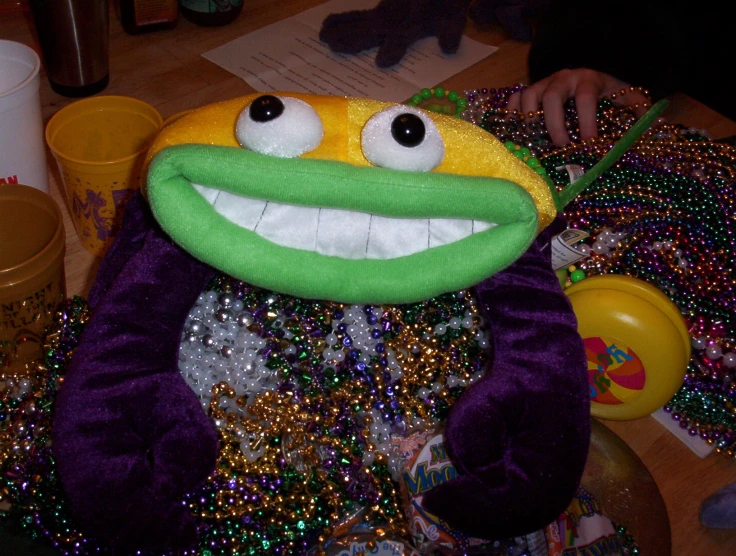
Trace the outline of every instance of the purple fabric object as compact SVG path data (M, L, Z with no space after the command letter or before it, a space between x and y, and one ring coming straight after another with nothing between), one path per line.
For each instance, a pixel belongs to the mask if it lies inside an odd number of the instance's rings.
M736 529L736 483L731 483L721 488L706 498L702 503L699 512L699 519L702 525L709 528L720 529Z
M117 548L180 550L193 547L196 540L195 522L181 499L198 488L214 468L218 450L215 428L177 369L177 353L185 317L215 271L176 247L158 228L140 194L130 200L121 232L101 265L91 296L92 313L55 404L53 450L62 484L77 520L87 533ZM536 530L557 518L571 500L584 468L590 432L589 402L585 356L572 309L549 264L548 238L565 227L560 216L513 266L478 285L477 292L492 329L493 362L490 373L470 389L454 405L447 423L446 441L451 458L461 476L430 491L423 500L429 510L470 535L489 538L503 538Z
M190 548L196 540L195 522L182 502L182 496L198 487L214 469L218 447L216 431L196 397L179 373L177 362L180 335L188 312L214 272L182 251L154 226L144 201L137 195L128 204L124 227L102 265L91 297L95 304L57 398L53 428L53 451L62 484L78 521L89 534L117 547Z
M115 236L115 240L106 253L97 270L97 274L88 297L89 306L93 308L97 305L115 279L132 256L141 249L147 234L157 224L141 193L136 192L127 203L120 229Z
M478 285L476 290L491 327L492 363L486 376L466 391L453 406L446 425L445 440L449 455L460 476L431 490L424 496L423 505L430 511L470 535L482 538L505 538L538 530L556 519L572 499L583 472L590 438L590 403L585 352L572 308L551 267L548 244L552 235L564 230L564 220L560 217L540 235L524 256L508 268Z
M399 63L410 46L422 38L436 36L443 52L450 54L455 53L458 49L466 22L466 10L470 0L382 0L376 7L368 10L359 10L329 15L323 22L319 35L320 40L326 43L334 52L346 54L356 54L378 46L375 62L378 67L389 67Z

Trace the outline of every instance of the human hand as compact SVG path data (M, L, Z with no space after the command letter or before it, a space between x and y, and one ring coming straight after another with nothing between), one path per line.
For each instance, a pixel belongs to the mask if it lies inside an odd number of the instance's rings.
M378 46L375 62L378 67L389 67L399 63L411 45L422 38L436 35L443 53L451 54L457 51L466 22L466 10L469 0L382 0L375 8L367 10L359 10L329 15L323 22L318 38L327 44L332 51L345 54L355 54Z
M605 73L583 68L561 70L510 96L507 109L520 111L526 114L536 112L541 107L544 112L544 121L549 135L555 145L564 146L570 142L570 137L565 127L564 106L568 99L574 99L576 108L581 140L597 137L598 133L596 117L598 101L601 97L611 97L615 105L622 106L632 106L637 117L641 117L646 111L650 101L643 92L616 78Z

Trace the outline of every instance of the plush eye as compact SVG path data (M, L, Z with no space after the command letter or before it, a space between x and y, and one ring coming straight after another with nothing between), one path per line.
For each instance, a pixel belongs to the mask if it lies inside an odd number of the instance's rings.
M431 118L419 110L405 106L393 106L374 115L364 126L361 139L363 154L372 163L377 166L393 169L415 171L430 171L442 162L444 155L444 144L439 132Z
M235 132L237 140L243 147L260 153L283 158L293 158L313 150L320 144L324 133L322 121L314 109L304 101L290 97L279 97L272 95L261 95L243 110L237 120Z

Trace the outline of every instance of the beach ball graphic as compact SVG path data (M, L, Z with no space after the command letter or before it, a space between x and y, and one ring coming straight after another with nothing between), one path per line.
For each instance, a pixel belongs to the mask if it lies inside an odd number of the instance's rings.
M592 337L584 339L589 380L591 401L607 405L619 405L627 402L639 395L646 385L646 370L641 360L632 349L620 341L604 337Z

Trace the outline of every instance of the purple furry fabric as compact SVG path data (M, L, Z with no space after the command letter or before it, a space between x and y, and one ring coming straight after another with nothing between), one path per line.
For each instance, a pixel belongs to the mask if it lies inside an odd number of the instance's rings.
M445 433L446 447L460 476L429 491L422 500L426 508L468 534L483 538L506 538L539 529L556 519L572 499L582 474L587 456L590 433L589 391L585 353L571 306L551 268L549 249L545 247L552 235L565 229L563 219L559 218L539 236L525 255L508 268L478 285L476 290L491 327L492 358L488 373L459 399L451 410Z
M125 229L102 266L93 294L95 305L58 396L55 408L53 450L62 483L78 521L91 534L117 547L183 548L192 546L196 539L195 522L181 502L183 495L197 488L214 468L217 454L217 437L213 426L194 394L178 372L177 359L181 332L188 312L214 272L177 248L154 227L141 198L136 196L127 207Z
M450 54L456 52L459 46L466 20L465 12L470 0L382 0L375 8L368 10L359 10L329 15L324 21L319 36L333 51L346 54L355 54L378 46L375 62L378 67L389 67L399 63L411 45L422 38L436 36L443 52Z
M458 49L466 23L466 13L478 25L500 24L513 40L530 41L533 33L533 22L549 8L549 0L441 0L383 0L371 9L332 14L324 20L319 37L334 52L353 55L378 46L375 62L378 67L389 67L399 63L411 45L426 37L436 36L443 52L453 55Z
M192 547L196 540L195 521L182 504L182 496L195 490L213 470L217 455L217 436L212 424L176 366L181 333L188 312L214 272L175 246L157 227L139 194L129 202L122 231L103 262L90 297L93 309L56 402L53 449L62 483L77 519L87 532L113 546L177 550ZM571 500L583 470L588 447L590 420L586 364L574 314L549 265L549 250L542 248L563 224L560 217L513 266L478 285L477 293L492 328L493 362L486 377L467 390L452 409L446 428L446 442L453 462L461 476L430 491L424 499L428 509L473 537L502 538L536 530L557 518Z

